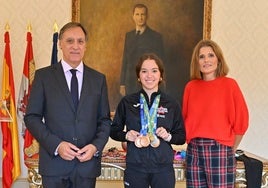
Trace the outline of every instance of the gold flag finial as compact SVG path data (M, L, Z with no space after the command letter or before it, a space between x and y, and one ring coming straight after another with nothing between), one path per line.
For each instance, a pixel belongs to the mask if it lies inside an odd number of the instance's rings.
M32 31L32 28L31 23L28 23L27 27L27 31L30 32Z
M9 23L6 23L5 30L8 31L10 30L10 26Z
M53 28L54 32L58 32L58 26L56 22L56 20L53 26Z

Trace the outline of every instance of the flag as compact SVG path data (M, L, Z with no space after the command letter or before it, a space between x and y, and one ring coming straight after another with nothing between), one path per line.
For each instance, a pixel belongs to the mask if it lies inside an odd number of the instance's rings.
M33 56L32 40L32 36L30 31L28 31L27 34L26 41L27 39L27 44L24 61L24 65L19 94L18 101L17 113L21 123L22 130L22 134L24 138L24 145L23 149L24 155L24 162L27 167L29 167L27 162L26 162L28 158L33 158L37 159L38 157L39 147L37 142L26 128L24 121L24 115L25 115L32 84L34 78L35 70L35 64Z
M58 39L58 31L57 33L58 27L56 23L54 25L53 43L52 49L51 64L51 65L57 63L58 61L57 55L58 55L57 45Z
M51 61L51 65L57 63L58 62L57 53L58 53L57 46L58 36L58 32L55 32L53 35L53 43L52 52Z
M4 35L5 46L3 62L3 71L2 88L1 97L6 103L7 108L9 111L12 118L12 122L1 122L2 138L3 136L2 147L3 156L2 163L2 182L3 188L10 188L12 184L17 178L21 174L20 163L19 141L18 138L18 129L16 113L15 100L15 94L12 65L10 50L10 42L9 33L7 30Z
M0 122L4 122L3 121L7 122L11 122L12 120L12 118L8 110L6 105L6 101L0 99Z

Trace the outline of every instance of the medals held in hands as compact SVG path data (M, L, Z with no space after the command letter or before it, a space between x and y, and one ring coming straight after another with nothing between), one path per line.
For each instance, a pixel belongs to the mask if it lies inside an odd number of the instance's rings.
M143 147L147 147L150 145L153 147L157 147L160 145L160 141L157 137L155 133L157 122L157 111L160 99L160 95L158 95L156 96L150 109L149 109L145 98L143 94L141 92L140 97L140 110L141 126L140 135L136 138L135 143L136 147L140 148Z
M150 144L150 140L148 135L143 136L145 135L141 135L136 138L135 143L136 147L140 148L144 147L148 147Z
M157 137L157 136L153 134L148 134L150 135L146 134L148 135L142 135L137 137L135 141L135 143L136 147L140 148L144 147L148 147L150 145L155 148L159 146L160 145L160 141Z

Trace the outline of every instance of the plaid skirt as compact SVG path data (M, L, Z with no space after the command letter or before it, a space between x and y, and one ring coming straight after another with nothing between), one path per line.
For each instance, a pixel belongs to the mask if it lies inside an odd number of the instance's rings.
M223 145L212 139L200 138L196 138L191 140L187 147L186 164L186 180L187 188L234 188L235 184L235 180L236 164L235 156L232 147Z

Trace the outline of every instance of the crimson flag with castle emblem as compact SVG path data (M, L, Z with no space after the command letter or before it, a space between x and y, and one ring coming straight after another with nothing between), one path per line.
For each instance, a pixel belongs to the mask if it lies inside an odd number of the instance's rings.
M24 162L27 167L29 167L27 162L25 162L29 159L38 159L39 145L35 139L30 133L26 127L23 120L26 110L33 80L34 78L35 68L35 64L33 56L32 40L32 36L30 30L31 30L30 26L29 26L27 34L27 44L24 62L24 66L23 71L21 82L17 108L17 113L21 123L22 129L22 134L24 138L24 149L23 147L24 155Z

